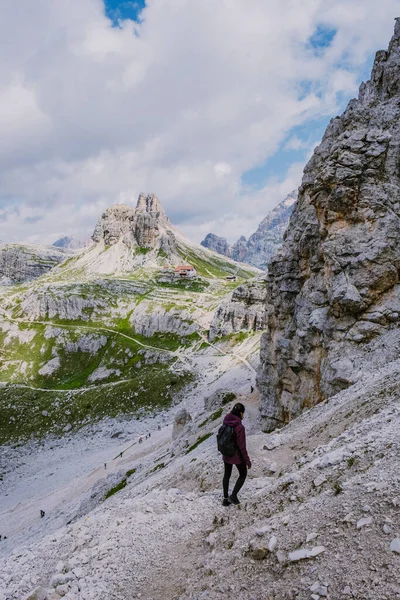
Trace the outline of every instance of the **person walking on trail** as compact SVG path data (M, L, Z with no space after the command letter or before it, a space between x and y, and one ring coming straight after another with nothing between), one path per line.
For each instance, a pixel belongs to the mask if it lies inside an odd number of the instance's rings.
M242 423L245 411L245 406L241 403L236 403L230 413L224 417L223 425L233 428L233 436L235 448L234 454L230 456L223 455L224 468L223 487L223 506L229 506L230 504L239 505L240 501L237 496L245 481L247 476L247 469L251 469L251 461L247 453L245 429ZM231 494L229 496L229 483L232 472L233 464L238 468L239 475Z

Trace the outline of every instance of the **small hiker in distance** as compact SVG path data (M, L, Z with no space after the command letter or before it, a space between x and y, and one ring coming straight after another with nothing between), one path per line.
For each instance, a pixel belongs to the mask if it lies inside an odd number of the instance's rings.
M223 423L217 435L218 449L222 454L224 465L223 490L223 506L228 506L231 504L239 505L240 501L237 495L246 480L247 474L247 469L251 467L251 462L246 449L246 440L245 429L242 423L245 411L244 405L240 403L236 403L230 413L225 416ZM229 483L232 472L233 465L236 465L239 475L231 495L229 495Z

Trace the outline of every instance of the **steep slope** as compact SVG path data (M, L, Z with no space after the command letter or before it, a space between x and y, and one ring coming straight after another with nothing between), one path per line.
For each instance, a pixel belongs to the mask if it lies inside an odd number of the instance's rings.
M126 600L137 598L149 600L221 600L232 597L242 600L315 600L329 597L333 600L398 600L400 596L399 547L399 507L400 503L399 450L400 405L397 392L400 381L399 360L299 417L277 434L267 435L256 430L257 398L249 396L244 376L237 384L237 398L247 405L246 427L249 452L253 465L241 494L241 508L221 506L222 461L216 450L215 435L225 412L233 405L220 396L220 404L211 404L208 394L216 391L208 378L198 396L186 395L184 404L193 417L173 441L173 412L165 412L160 419L114 421L57 443L53 440L41 445L30 444L29 453L15 446L4 449L8 465L0 485L4 498L0 526L7 539L0 542L0 593L11 599ZM40 508L46 509L44 518L40 519Z
M298 195L297 190L294 190L262 220L256 232L250 236L248 240L242 235L232 246L229 246L226 239L211 233L209 233L201 243L201 245L222 255L230 257L236 261L243 262L254 266L262 270L266 270L269 262L282 245L284 234L287 228L292 211Z
M64 261L70 256L70 252L64 249L59 249L52 246L33 245L23 244L5 244L0 246L0 284L7 285L31 280L41 276L56 266Z
M400 312L399 280L400 250L400 25L399 18L388 51L379 51L376 56L370 81L361 85L358 99L351 101L343 115L332 120L320 144L305 169L303 181L282 249L269 265L267 296L268 330L263 336L259 381L262 397L263 427L268 430L287 422L303 409L321 401L364 377L370 371L398 357L400 346L399 316Z

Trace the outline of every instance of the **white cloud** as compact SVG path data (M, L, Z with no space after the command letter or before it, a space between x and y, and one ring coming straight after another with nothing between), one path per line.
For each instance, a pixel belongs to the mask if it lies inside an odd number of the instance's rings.
M229 164L221 162L222 163L217 163L214 167L214 171L217 177L222 178L220 177L224 177L228 175L232 172L232 168Z
M287 141L284 145L283 149L286 151L294 150L295 151L301 150L307 147L307 142L301 139L296 135L292 135Z
M0 203L7 208L0 226L0 239L52 242L61 233L77 233L91 228L105 206L118 202L133 202L139 191L156 192L174 221L199 241L202 231L214 224L214 232L233 238L241 232L248 236L261 218L301 180L301 166L295 165L283 182L269 181L263 191L243 190L239 180L244 172L261 164L280 147L292 127L311 118L336 112L338 94L354 94L362 71L374 50L387 46L398 7L396 0L322 0L240 0L232 1L149 0L140 25L124 20L121 28L112 28L104 13L102 0L37 0L33 9L32 0L2 0L0 14ZM319 25L338 29L330 48L315 54L306 43Z

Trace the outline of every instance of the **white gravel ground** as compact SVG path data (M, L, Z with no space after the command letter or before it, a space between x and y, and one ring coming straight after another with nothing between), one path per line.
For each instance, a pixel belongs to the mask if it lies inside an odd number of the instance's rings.
M8 536L0 542L0 599L126 600L213 599L233 597L243 600L292 599L400 600L400 557L395 540L400 538L400 445L399 441L400 409L399 397L400 361L392 364L300 417L279 433L267 435L257 429L257 394L249 395L250 371L242 364L227 363L213 372L203 364L203 381L184 402L194 421L175 443L171 442L172 421L176 408L147 421L109 421L76 436L15 449L1 449L9 470L1 484L0 534ZM222 466L213 435L188 454L187 449L202 435L217 429L220 419L198 427L207 417L203 410L204 397L220 387L237 390L247 405L246 427L253 466L241 495L241 509L220 506ZM124 489L102 502L103 493L135 468ZM138 435L152 434L139 445ZM39 513L41 508L47 512L42 520Z

